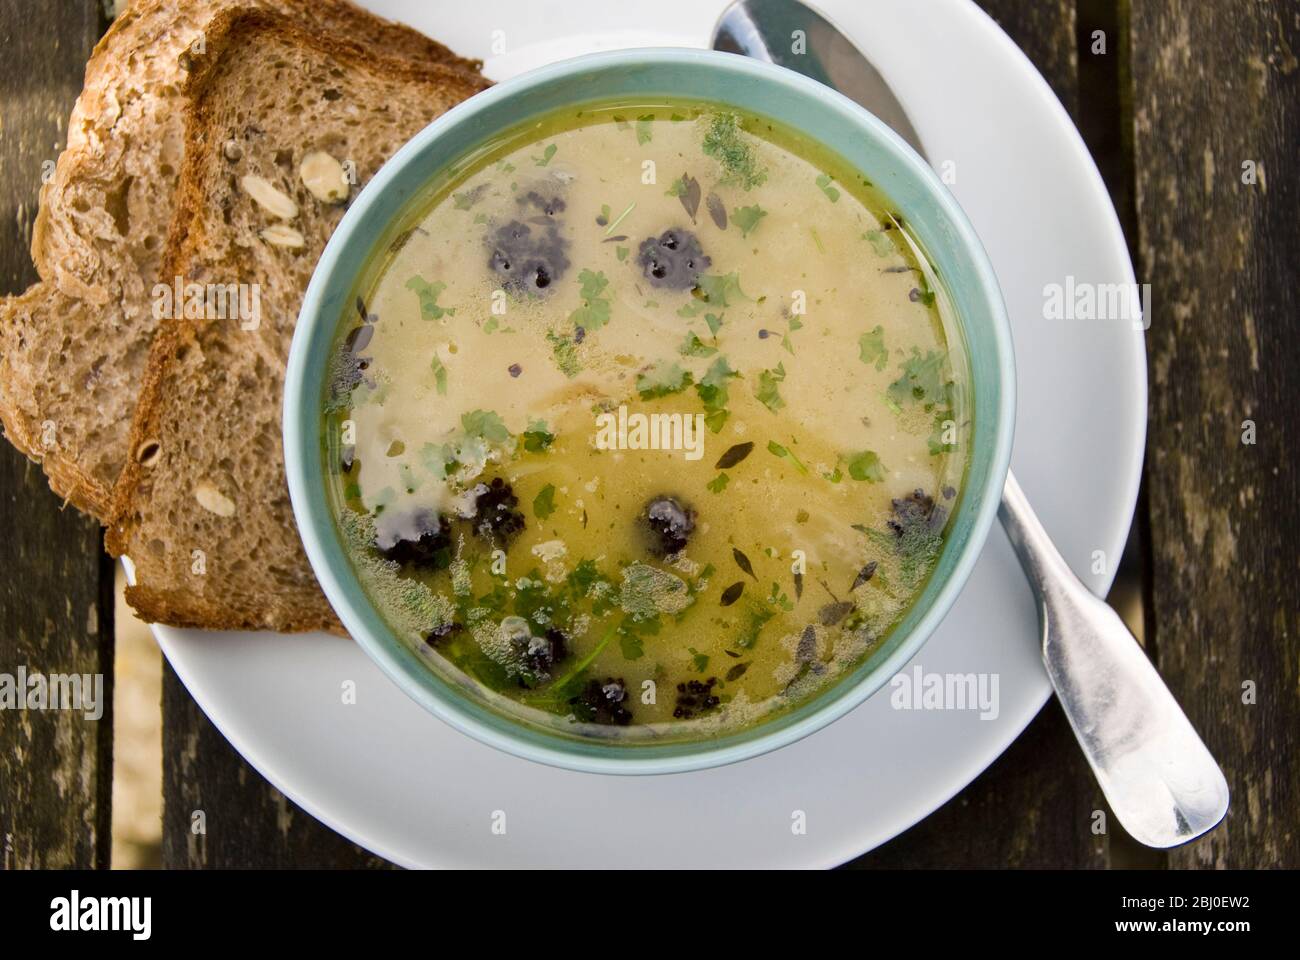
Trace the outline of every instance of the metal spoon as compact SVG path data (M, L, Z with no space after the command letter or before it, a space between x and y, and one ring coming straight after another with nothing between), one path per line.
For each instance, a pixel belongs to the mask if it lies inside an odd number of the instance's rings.
M1229 796L1223 774L1161 678L1115 612L1087 589L1060 556L1011 473L1007 476L999 516L1037 598L1042 629L1042 651L1049 678L1114 814L1134 838L1150 847L1167 848L1191 841L1215 827L1226 813ZM714 29L712 47L784 66L831 86L870 110L924 156L921 143L900 102L876 69L845 36L825 18L798 0L736 0L724 11Z

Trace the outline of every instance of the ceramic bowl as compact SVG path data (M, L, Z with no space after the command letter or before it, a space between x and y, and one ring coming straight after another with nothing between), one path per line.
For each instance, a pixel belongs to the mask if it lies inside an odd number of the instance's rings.
M793 72L734 55L691 49L638 49L595 54L546 66L490 88L441 116L403 147L357 196L326 247L308 288L293 340L284 397L284 446L289 487L300 534L320 585L351 636L405 693L458 730L498 748L531 760L586 772L659 774L681 772L743 760L797 741L839 718L876 692L917 653L952 606L971 572L994 521L1010 457L1014 419L1015 371L1008 321L991 265L965 214L926 162L872 114L829 88ZM972 448L965 486L950 521L945 545L928 582L906 616L866 659L814 698L755 727L701 741L630 743L567 736L528 724L491 707L487 698L442 676L393 633L364 592L340 541L329 507L320 435L330 351L343 314L353 310L357 281L374 251L428 184L465 168L500 133L562 108L618 99L646 102L657 99L703 100L771 119L833 153L873 182L892 202L934 266L956 310L971 371Z

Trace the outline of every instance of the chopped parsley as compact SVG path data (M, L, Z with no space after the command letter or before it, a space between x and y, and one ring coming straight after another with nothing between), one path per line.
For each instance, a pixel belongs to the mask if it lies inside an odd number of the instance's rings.
M849 475L855 480L877 483L884 481L884 468L877 454L872 451L864 451L851 458L848 462Z
M792 316L789 321L788 326L788 332L782 336L782 345L785 350L793 356L795 352L790 337L790 333L796 332L803 327L803 323L799 320L797 316Z
M462 415L461 420L463 429L468 437L478 437L490 443L502 443L510 439L511 435L499 415L492 411L476 410Z
M693 382L691 374L674 361L660 360L648 370L638 375L637 382L637 389L641 399L647 400L670 395L682 391Z
M897 251L889 237L882 230L872 230L863 234L863 238L869 241L875 253L881 257L887 257Z
M455 315L455 309L440 306L437 301L447 285L442 281L429 282L417 275L410 278L406 283L406 287L416 293L419 300L422 317L427 320L438 320L447 315Z
M605 582L598 569L593 559L582 559L567 576L566 583L576 598L584 598L588 596L593 586L599 582Z
M573 340L567 337L561 336L549 330L545 337L552 347L552 356L559 370L569 379L575 378L582 368L577 355L577 347Z
M787 612L793 610L794 604L789 599L788 595L781 590L778 583L773 582L771 586L771 590L768 598L768 602L777 606Z
M704 300L711 306L725 308L741 301L750 299L741 288L738 273L733 272L726 275L701 275L697 281L697 287Z
M767 212L757 205L735 208L732 213L732 221L742 230L742 237L746 237L756 229L762 219L767 216Z
M920 403L927 411L938 405L948 405L951 381L946 379L944 369L945 357L943 353L931 350L922 355L919 348L913 347L911 356L902 363L900 377L889 386L887 392L889 398L900 407L906 402Z
M728 380L740 375L731 369L725 357L718 356L696 386L696 392L705 409L705 423L713 433L719 433L729 416L729 412L726 408L729 398Z
M776 368L761 371L754 392L756 398L773 413L785 407L785 400L780 396L779 385L785 380L786 374L783 363L779 363Z
M555 489L554 484L547 484L535 497L532 504L534 513L539 521L544 521L555 512L556 508L554 503Z
M876 370L883 371L888 361L889 354L884 342L883 327L878 325L872 330L861 335L859 339L860 359L862 363L875 366Z
M435 354L431 362L431 369L434 375L436 391L439 395L446 395L448 374L445 366L436 354Z
M762 629L775 615L775 610L764 604L755 602L750 609L747 623L737 641L737 646L747 650L756 644Z
M482 196L489 185L484 183L470 190L461 192L453 193L453 207L457 210L469 210Z
M774 441L769 441L768 446L768 451L778 457L789 460L801 474L808 475L808 469L797 457L790 449Z
M927 307L932 306L935 302L936 296L929 284L928 278L923 271L918 271L920 286L911 292L911 299Z
M696 285L692 291L694 299L677 311L677 315L686 318L696 317L710 308L725 308L743 300L749 300L740 285L738 274L734 272L727 275L702 275L697 278ZM721 316L716 319L721 325Z
M587 332L597 331L608 323L610 318L611 302L606 292L609 282L603 272L593 272L584 268L579 275L581 305L571 313L569 318L576 328L581 328Z
M425 443L421 449L419 456L422 465L436 480L444 480L456 464L456 449L450 444L441 444Z
M832 185L834 182L833 178L827 174L823 173L817 177L816 182L817 186L832 203L838 202L841 192Z
M724 174L722 182L729 185L737 185L748 191L763 184L767 178L766 171L756 157L756 151L742 131L739 116L730 112L713 114L709 121L702 148L705 154L717 160Z
M682 355L692 357L708 357L717 353L717 349L703 343L694 331L689 331L678 350Z
M656 635L660 632L661 624L658 616L642 619L627 615L618 626L618 632L621 651L626 660L639 660L644 654L644 643L646 637Z
M541 420L534 420L522 436L524 448L527 452L538 453L545 452L554 443L555 435L549 432L546 422Z
M487 320L483 322L481 328L484 333L490 335L499 329L504 333L511 333L515 332L514 327L502 327L498 316L490 316Z

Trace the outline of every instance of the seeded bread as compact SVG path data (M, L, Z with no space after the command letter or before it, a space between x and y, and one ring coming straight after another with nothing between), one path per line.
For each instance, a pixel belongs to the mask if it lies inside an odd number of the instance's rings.
M349 39L366 48L419 65L438 63L477 74L478 62L464 59L422 34L374 16L342 0L135 0L99 42L87 66L84 89L70 117L67 146L42 192L31 248L41 281L20 296L0 300L0 420L11 443L42 464L53 488L76 506L106 521L111 491L127 458L128 432L156 325L151 308L151 291L158 280L184 153L183 86L190 63L203 54L213 17L231 9L254 8L282 12L304 28Z
M285 366L294 323L313 267L343 213L343 205L319 200L328 183L313 175L350 161L360 187L397 148L440 113L487 86L483 78L452 68L377 55L344 40L305 31L282 16L262 11L222 13L209 29L207 52L190 75L184 166L162 275L201 285L241 284L259 289L260 321L254 330L232 319L165 320L155 338L131 432L131 457L115 490L109 548L134 560L137 582L126 598L145 619L184 626L285 631L340 628L311 573L297 534L285 481L281 440L281 405ZM304 160L310 158L314 191L303 183Z

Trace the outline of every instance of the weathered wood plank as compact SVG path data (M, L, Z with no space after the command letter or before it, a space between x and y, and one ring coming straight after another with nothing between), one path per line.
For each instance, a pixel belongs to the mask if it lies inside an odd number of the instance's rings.
M292 803L249 766L206 718L169 666L164 667L163 693L163 747L164 765L163 866L171 868L309 867L326 868L380 869L392 866L339 836Z
M1079 86L1079 61L1077 47L1078 0L1037 0L1027 3L1022 0L976 0L979 6L994 19L1017 44L1043 75L1068 111L1073 115L1077 114Z
M51 493L40 470L6 444L0 443L0 506L5 534L0 544L0 673L99 675L103 680L103 714L97 721L70 710L0 712L0 863L5 867L108 867L110 846L113 617L112 570L102 550L99 525L66 508ZM103 27L97 0L35 0L0 5L0 47L6 67L0 73L0 250L0 293L18 292L36 279L27 251L44 162L55 160L66 135L66 120L80 88L86 60Z
M1223 766L1234 801L1226 823L1202 841L1170 853L1171 866L1300 867L1300 697L1300 571L1296 546L1300 531L1294 415L1300 382L1296 343L1300 333L1300 298L1295 259L1299 248L1300 18L1294 0L1242 0L1208 3L1131 0L1134 145L1141 277L1152 284L1151 326L1147 335L1151 383L1147 473L1151 531L1154 646L1160 671ZM1243 442L1247 422L1254 423L1255 443Z

